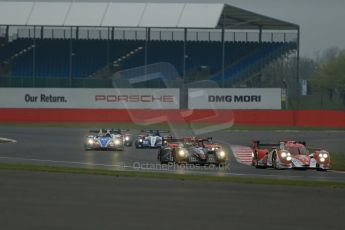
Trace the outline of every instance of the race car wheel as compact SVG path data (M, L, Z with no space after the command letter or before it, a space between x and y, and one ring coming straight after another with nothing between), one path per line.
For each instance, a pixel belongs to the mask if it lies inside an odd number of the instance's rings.
M328 170L326 169L320 168L316 168L317 171L322 171L326 172Z
M322 168L318 165L320 164L316 164L316 170L319 171L327 171L327 169Z
M256 152L254 155L253 167L254 165L256 169L257 168L261 168L260 167L258 164L258 157Z
M125 142L124 145L128 147L131 147L133 144L133 142Z
M215 165L217 167L225 167L226 163L227 162L216 162Z
M157 156L157 158L161 165L162 164L166 164L170 161L163 160L164 158L162 156L162 152L159 152Z
M173 149L171 156L173 162L177 164L181 164L180 163L178 160L178 158L177 158L175 149Z
M162 161L160 158L159 162L160 160L160 164L168 164L168 162L166 161Z
M277 165L277 156L275 152L272 157L272 165L274 169L279 169Z

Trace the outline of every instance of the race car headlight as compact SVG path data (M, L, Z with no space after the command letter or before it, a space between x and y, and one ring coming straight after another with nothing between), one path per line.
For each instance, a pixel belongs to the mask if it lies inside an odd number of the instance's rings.
M126 136L125 139L127 141L131 140L130 139L129 136Z
M287 161L291 161L292 157L291 159L291 156L287 156L286 159Z
M219 156L222 158L226 157L225 156L225 152L224 151L220 151Z
M290 153L286 151L282 151L280 155L281 155L282 158L286 158L291 156L291 154Z
M321 157L320 160L320 162L325 162L325 158Z
M120 143L120 141L118 140L116 140L114 141L115 145L119 145Z
M210 149L213 151L215 151L215 148L213 147Z
M185 151L183 150L179 150L179 156L184 157L185 155Z
M92 145L90 144L94 144L94 143L93 139L88 139L87 143L88 141L88 144Z
M319 157L320 159L323 158L327 158L328 156L328 154L326 153L319 153Z
M144 140L140 139L139 138L139 142L142 142Z

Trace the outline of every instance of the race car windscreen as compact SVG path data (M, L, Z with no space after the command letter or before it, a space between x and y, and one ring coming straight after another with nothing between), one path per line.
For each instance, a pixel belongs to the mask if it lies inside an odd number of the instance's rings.
M288 151L293 155L307 155L308 153L308 151L305 146L301 146L299 147L293 146L295 147L288 147L287 150Z

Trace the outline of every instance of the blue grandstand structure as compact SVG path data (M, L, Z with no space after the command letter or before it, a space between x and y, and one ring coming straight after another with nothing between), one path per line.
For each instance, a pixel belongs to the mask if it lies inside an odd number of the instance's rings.
M107 5L102 3L59 2L60 8L60 20L44 16L42 9L54 10L57 5L51 5L47 2L27 2L28 17L23 19L22 23L15 18L8 17L4 18L0 17L0 83L5 82L1 76L11 76L12 80L19 79L23 82L29 79L51 81L58 79L57 82L68 81L95 79L126 81L130 82L146 81L154 76L162 80L176 80L187 82L203 79L211 80L222 86L231 86L253 76L268 64L280 57L294 53L299 59L299 29L298 25L271 18L224 4L190 4L186 3L156 4L152 3L138 4L133 3L123 4L111 3ZM105 10L99 12L99 21L80 22L72 14L84 14L91 7L87 4L93 4L96 15L97 7ZM175 68L174 74L167 74L166 70L157 68L152 72L147 72L147 66L154 66L158 63L166 63ZM13 2L0 2L0 12L6 7L8 11L15 10L17 5ZM177 8L175 14L171 13L164 19L157 12L171 7ZM135 24L131 24L135 15L130 11L134 6L138 9L142 8L141 16ZM119 11L121 7L128 11L128 16L119 21L115 13ZM145 70L140 72L126 71L138 68ZM283 35L278 39L274 37L278 34ZM208 14L208 20L203 19ZM92 32L97 35L91 37ZM36 20L41 17L41 21Z
M112 60L116 60L131 52L144 46L143 41L132 41L120 40L116 41L96 40L73 40L72 56L73 60L73 65L72 76L78 78L89 77L100 69L109 64ZM254 71L278 57L296 48L296 43L268 42L263 43L253 42L227 42L225 45L225 79L229 79L244 71ZM35 75L38 77L67 77L69 74L69 66L70 52L69 48L71 41L67 39L37 39L35 42L36 54ZM210 70L212 80L219 81L223 80L221 63L221 56L219 50L221 50L221 43L212 41L208 42L203 41L187 42L187 49L188 61L186 67L187 73L202 66L207 66ZM20 38L11 42L0 48L1 53L1 57L0 61L5 61L17 54L14 59L11 71L12 76L23 77L31 77L33 72L32 58L33 54L32 44L34 43L32 38ZM172 64L177 70L182 77L183 71L183 64L182 60L183 52L183 42L179 41L151 41L150 46L147 65L160 62L167 62ZM139 52L128 59L124 59L121 63L121 69L129 69L144 65L144 52Z

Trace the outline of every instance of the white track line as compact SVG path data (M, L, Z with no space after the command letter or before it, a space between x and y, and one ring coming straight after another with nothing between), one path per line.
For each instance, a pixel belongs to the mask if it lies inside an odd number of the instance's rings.
M47 163L64 164L76 165L89 166L99 166L117 168L135 170L139 170L155 172L163 172L188 173L193 174L208 175L213 175L213 174L218 175L220 175L245 176L249 174L235 173L234 173L227 171L215 171L211 170L197 171L190 170L176 169L159 169L145 168L127 165L125 163L115 164L110 164L90 163L80 162L70 161L48 160L32 158L27 158L7 157L0 157L0 159L9 160L15 160L16 162L20 161L35 162L43 162ZM135 163L131 164L134 165Z
M185 173L201 175L214 175L235 176L245 176L260 177L264 177L271 178L269 177L274 177L277 175L263 174L241 173L236 173L221 171L206 171L208 170L203 171L183 170L159 169L143 168L131 166L123 164L112 164L114 165L109 164L91 163L67 161L49 160L31 158L27 158L5 157L0 157L0 159L15 160L18 162L18 160L24 161L39 162L55 163L75 165L92 166L96 166L111 167L115 168L118 167L123 169L140 170L151 172L166 172ZM298 178L304 178L304 176L293 176L289 175L287 179ZM345 173L345 172L339 171L329 170L336 173ZM310 177L313 178L320 178L318 177ZM214 173L210 174L210 172Z
M9 142L14 143L18 142L17 141L12 139L4 138L0 137L0 140Z
M327 170L329 171L341 174L345 174L345 171L331 170Z
M113 167L126 167L125 165L121 164L113 164L115 165L108 164L92 163L78 162L68 161L52 160L48 160L32 158L27 158L9 157L0 157L0 159L18 160L27 161L43 162L52 163L69 164L85 165L92 166L96 166Z

